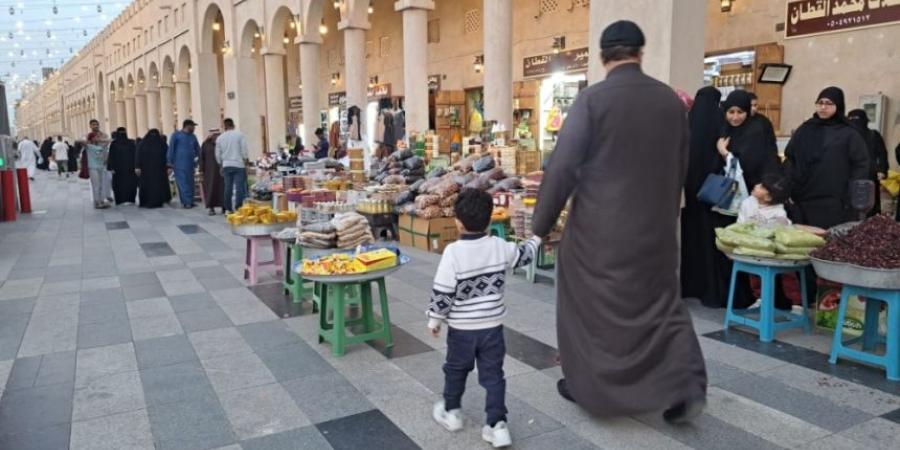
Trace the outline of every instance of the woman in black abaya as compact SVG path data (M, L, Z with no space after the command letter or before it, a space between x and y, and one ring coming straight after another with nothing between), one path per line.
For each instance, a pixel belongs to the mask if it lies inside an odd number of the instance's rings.
M847 113L847 119L856 130L863 138L866 143L869 153L870 179L875 183L875 204L868 214L870 216L876 215L881 213L881 193L880 180L885 178L889 169L889 164L886 145L882 136L877 130L873 130L869 128L869 119L867 113L862 109L856 109Z
M794 222L827 229L841 223L854 220L854 212L850 207L849 190L852 180L869 180L870 164L866 142L846 119L843 91L836 87L828 87L820 93L816 102L816 113L796 131L787 146L785 168L792 182L792 199L795 207L790 211Z
M135 203L137 193L138 181L135 171L135 142L127 138L126 128L119 127L113 135L113 140L109 147L108 170L113 171L112 185L116 204Z
M171 199L171 190L169 186L166 155L168 149L165 140L157 129L151 129L141 142L141 147L137 150L136 171L140 178L140 207L147 208L158 208L168 203Z
M745 91L738 90L729 94L722 107L725 123L721 137L717 142L717 147L723 166L729 154L738 160L743 172L743 177L749 193L766 173L780 170L777 148L769 137L767 130L761 121L750 120L752 97ZM731 280L732 263L723 253L717 252L714 267L714 285L701 300L704 305L712 307L726 307ZM734 307L742 309L751 306L756 300L752 291L748 275L741 272L736 279L735 288ZM715 213L713 221L716 227L725 227L736 222L737 218ZM783 309L790 308L790 301L785 298L779 287L776 291L776 306Z
M681 276L682 298L703 298L716 296L711 291L716 284L715 274L714 270L719 253L714 244L714 222L716 213L712 212L709 205L699 202L697 196L704 181L711 174L720 173L725 164L715 148L723 126L723 115L720 108L721 91L714 87L704 87L697 92L689 114L690 138L690 151L688 171L685 183L685 206L682 210L681 219L681 235L682 239L681 260Z

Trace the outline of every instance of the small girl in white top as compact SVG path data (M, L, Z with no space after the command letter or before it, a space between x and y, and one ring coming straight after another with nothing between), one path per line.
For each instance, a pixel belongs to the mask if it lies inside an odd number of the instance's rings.
M779 174L769 173L764 176L759 184L754 187L750 196L741 202L737 223L751 223L762 226L790 225L792 221L788 219L784 204L788 200L790 193L787 179Z

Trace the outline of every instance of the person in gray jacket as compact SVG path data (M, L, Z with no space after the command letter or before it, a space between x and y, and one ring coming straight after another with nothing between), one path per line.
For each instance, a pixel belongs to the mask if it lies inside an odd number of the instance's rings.
M226 213L232 212L241 207L247 195L247 174L246 167L248 159L248 150L246 140L243 134L235 128L234 120L227 118L223 122L225 131L216 140L216 160L221 165L224 182L224 209ZM231 201L234 195L234 202Z

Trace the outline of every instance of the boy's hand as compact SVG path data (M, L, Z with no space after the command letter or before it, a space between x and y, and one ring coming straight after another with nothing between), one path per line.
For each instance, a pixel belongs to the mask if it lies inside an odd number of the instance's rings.
M441 327L442 326L438 325L434 327L429 328L433 337L439 337L441 329Z
M429 318L428 327L433 337L437 337L440 335L441 327L441 320L433 318Z

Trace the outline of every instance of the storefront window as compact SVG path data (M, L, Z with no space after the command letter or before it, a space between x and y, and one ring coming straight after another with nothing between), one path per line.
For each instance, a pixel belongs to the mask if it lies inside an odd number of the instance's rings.
M557 73L541 82L540 95L540 136L541 150L550 151L555 147L557 135L578 93L586 84L586 74L582 73L576 74L569 74Z

